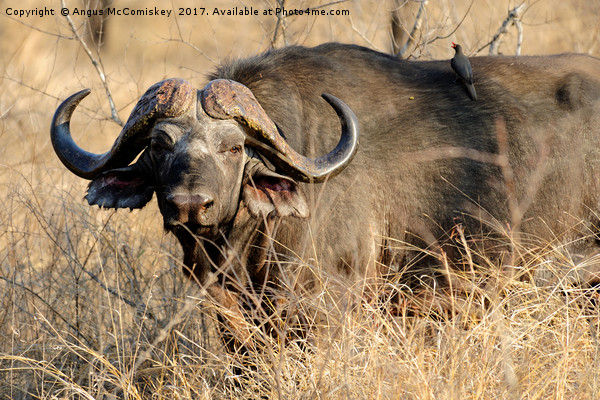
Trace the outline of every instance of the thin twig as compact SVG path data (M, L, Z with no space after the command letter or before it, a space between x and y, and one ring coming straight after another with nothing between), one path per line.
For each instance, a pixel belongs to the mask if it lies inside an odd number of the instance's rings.
M273 35L271 39L271 47L275 49L276 45L277 39L280 34L280 29L284 40L284 44L288 45L286 33L286 26L285 21L289 16L284 15L282 11L281 13L277 14L277 20ZM349 0L337 0L331 2L314 7L310 7L311 10L316 10L328 7L337 4L343 3ZM281 10L285 8L285 0L277 0L277 4Z
M66 257L97 283L110 294L131 307L137 310L137 312L152 320L156 320L155 316L148 310L143 309L143 307L133 301L126 298L115 290L110 288L103 283L102 280L85 268L93 251L96 247L100 239L102 234L106 229L115 211L110 214L98 233L94 238L94 242L92 243L83 263L82 263L68 251L60 245L54 233L50 231L50 227L41 210L44 209L36 196L34 196L35 205L30 201L25 201L25 203L49 239L53 242L55 246L61 250ZM34 189L30 186L32 190Z
M406 52L414 42L416 34L420 30L424 13L428 0L421 0L419 9L415 18L415 21L412 29L408 36L406 43L404 45L396 55L396 57L400 58L404 58Z
M369 38L354 24L354 20L350 17L350 21L352 30L354 32L368 44L370 48L375 48L377 47L373 40Z
M281 34L284 40L284 44L287 45L287 42L285 34L285 28L286 30L285 21L285 17L282 12L276 14L277 20L273 35L271 42L271 47L274 48L276 47L276 43L279 35L280 29L281 27ZM283 9L285 8L285 0L277 0L277 3L280 8Z
M89 344L92 344L91 340L84 335L78 328L73 325L55 308L47 301L37 293L30 288L26 286L8 278L0 275L0 280L4 281L8 284L19 288L29 293L36 298L42 302L46 307L60 319L71 329L76 332L80 336Z
M501 43L503 36L508 32L508 28L514 24L516 25L519 32L519 37L517 45L517 55L521 54L520 53L522 38L522 33L521 18L526 8L525 4L523 3L509 11L507 18L504 21L499 29L490 42L481 47L477 52L482 51L485 47L490 46L489 55L498 55L498 49Z
M314 7L310 7L311 10L317 10L323 8L324 8L337 4L343 3L349 1L347 0L336 0L338 1L334 1L324 4Z
M190 41L183 38L183 34L179 23L179 19L175 17L174 21L177 31L179 39L168 39L165 41L166 43L170 42L174 42L181 43L191 48L207 59L215 65L219 63L218 59L213 58L208 55L201 49Z
M21 86L51 98L55 100L60 101L61 99L57 96L55 96L41 89L39 89L26 83L21 80L18 80L7 75L3 75L2 78L17 84Z
M392 47L391 50L391 54L396 54L399 52L403 34L408 34L408 30L403 24L399 14L399 10L407 3L401 5L399 4L400 0L394 0L394 9L391 15L391 43Z
M122 127L124 124L120 118L116 109L112 96L111 92L106 81L106 78L101 61L95 57L85 41L82 35L78 32L76 27L73 21L69 15L65 17L69 24L71 30L79 42L91 61L95 68L99 76L105 90L109 103L111 111L111 118L118 124ZM66 8L65 0L61 0L61 7Z
M468 8L460 22L457 25L448 35L444 36L437 36L429 41L424 44L428 45L438 40L445 39L446 39L453 35L463 23L464 22L472 7L475 0L472 0Z
M168 338L174 327L175 326L183 321L186 315L187 315L198 305L198 300L191 297L186 297L183 307L173 316L169 318L167 323L159 332L157 336L154 340L136 359L134 366L129 373L132 379L139 367L147 360L151 357L152 353L161 342Z
M516 19L515 20L515 25L517 29L518 35L516 53L516 55L521 55L521 50L523 38L523 33L522 22L520 18Z

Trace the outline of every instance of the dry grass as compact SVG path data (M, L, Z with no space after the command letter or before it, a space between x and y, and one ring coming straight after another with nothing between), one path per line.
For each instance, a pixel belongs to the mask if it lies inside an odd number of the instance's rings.
M94 67L62 17L13 18L5 15L6 7L25 9L40 7L40 2L5 0L0 19L0 307L0 399L124 398L131 399L241 398L448 399L558 398L593 399L600 397L598 311L588 303L589 295L569 284L558 270L578 267L559 246L529 260L525 272L543 267L557 282L549 288L498 275L494 289L468 291L453 299L453 319L435 312L415 317L405 312L416 299L407 294L397 317L388 315L380 301L358 300L373 282L358 282L341 299L326 290L318 295L292 298L310 317L309 322L318 326L305 341L285 345L256 328L255 335L270 344L249 355L245 365L224 350L215 328L213 307L204 301L201 291L180 274L181 251L173 238L163 233L158 210L153 203L144 210L110 212L88 207L82 200L86 183L67 172L53 154L49 140L49 122L60 100L86 86L94 90L73 118L78 142L93 151L105 151L120 128L112 121L104 89ZM166 77L180 76L202 86L205 74L225 58L252 55L269 47L276 22L275 17L155 18L121 18L110 19L104 48L99 56L121 119L125 119L136 98L150 85ZM523 54L581 51L598 56L600 2L578 0L532 2L524 18L525 32ZM449 34L467 12L464 22L452 36L412 50L414 55L426 58L450 58L449 41L462 42L472 53L486 43L498 29L513 1L476 0L469 10L470 1L449 0L430 5L419 42ZM357 43L385 51L391 49L388 28L389 3L366 0L333 5L351 10L351 17L289 18L277 43L312 45L331 40ZM221 7L254 6L261 10L268 8L267 2L233 1ZM501 52L515 51L514 31L506 37ZM550 247L543 243L529 243L521 252ZM191 1L174 1L173 9L195 6ZM390 291L395 283L387 282L372 290ZM315 269L324 282L336 280ZM143 7L141 1L131 0L126 6ZM236 368L246 369L244 376L235 376ZM85 19L72 17L79 29ZM299 9L318 2L298 2ZM58 12L61 2L47 4ZM221 3L205 4L209 10ZM281 336L291 328L283 325ZM68 1L71 8L80 2Z

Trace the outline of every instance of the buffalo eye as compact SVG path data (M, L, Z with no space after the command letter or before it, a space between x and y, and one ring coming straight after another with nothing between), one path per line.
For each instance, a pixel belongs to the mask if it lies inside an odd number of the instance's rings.
M150 145L151 149L154 153L160 154L164 153L173 149L173 144L169 143L164 139L160 138L153 138Z
M232 147L229 150L229 152L233 154L237 154L241 152L243 146L237 145Z

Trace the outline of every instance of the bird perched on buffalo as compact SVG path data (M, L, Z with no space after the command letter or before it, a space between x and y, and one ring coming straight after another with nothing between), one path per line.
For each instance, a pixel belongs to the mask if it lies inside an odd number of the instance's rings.
M469 60L462 51L462 46L453 42L451 47L455 49L455 54L451 61L451 65L453 69L461 80L465 82L469 95L472 100L477 100L477 94L474 87L473 82L473 77L472 68Z

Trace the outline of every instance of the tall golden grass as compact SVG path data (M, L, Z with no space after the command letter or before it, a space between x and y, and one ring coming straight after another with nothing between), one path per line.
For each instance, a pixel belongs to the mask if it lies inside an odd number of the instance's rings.
M371 0L331 4L325 9L349 9L351 16L289 17L284 22L284 30L274 39L276 17L110 17L102 49L89 47L105 76L105 85L67 20L61 16L16 18L7 10L44 8L42 2L5 0L0 9L0 286L0 397L8 399L156 399L295 398L392 399L595 399L600 397L600 345L598 341L598 312L586 292L569 284L562 271L579 267L558 243L514 242L522 254L544 249L528 259L521 272L544 268L547 277L555 278L553 286L542 286L498 274L493 288L475 289L449 299L455 314L451 317L434 311L414 316L409 307L416 299L406 292L396 317L386 312L384 292L397 289L394 282L356 282L341 299L325 290L313 296L299 297L289 293L318 329L311 330L307 339L286 344L250 325L258 339L269 344L247 355L245 364L224 349L216 329L214 307L203 299L203 292L181 274L181 251L172 236L164 234L156 205L135 212L92 209L82 200L86 183L67 172L55 156L49 141L49 124L58 102L79 89L91 86L93 93L78 109L72 125L78 142L91 151L106 151L120 128L111 118L105 87L111 91L120 119L125 119L137 98L148 86L164 78L178 76L203 86L205 74L225 59L253 55L270 47L288 44L314 45L327 41L351 42L388 52L391 48L389 20L394 3ZM451 58L450 41L461 42L470 54L485 54L489 42L516 1L444 0L430 3L412 55L422 58ZM600 55L600 1L548 0L525 2L523 54L544 54L571 51ZM276 7L275 2L245 0L202 4L211 14L213 8L252 7L263 10ZM168 4L157 1L150 6L177 11L179 7L200 7L197 2L176 0ZM501 52L513 54L517 38L513 27L505 37ZM114 3L116 7L147 8L149 3L135 0ZM405 24L413 24L413 5L401 3ZM84 34L86 18L71 16L77 34ZM297 1L287 9L329 4L323 1ZM325 283L337 280L316 268L314 272ZM44 5L59 14L61 2L54 0ZM362 299L367 286L382 296ZM83 2L64 0L71 10Z

